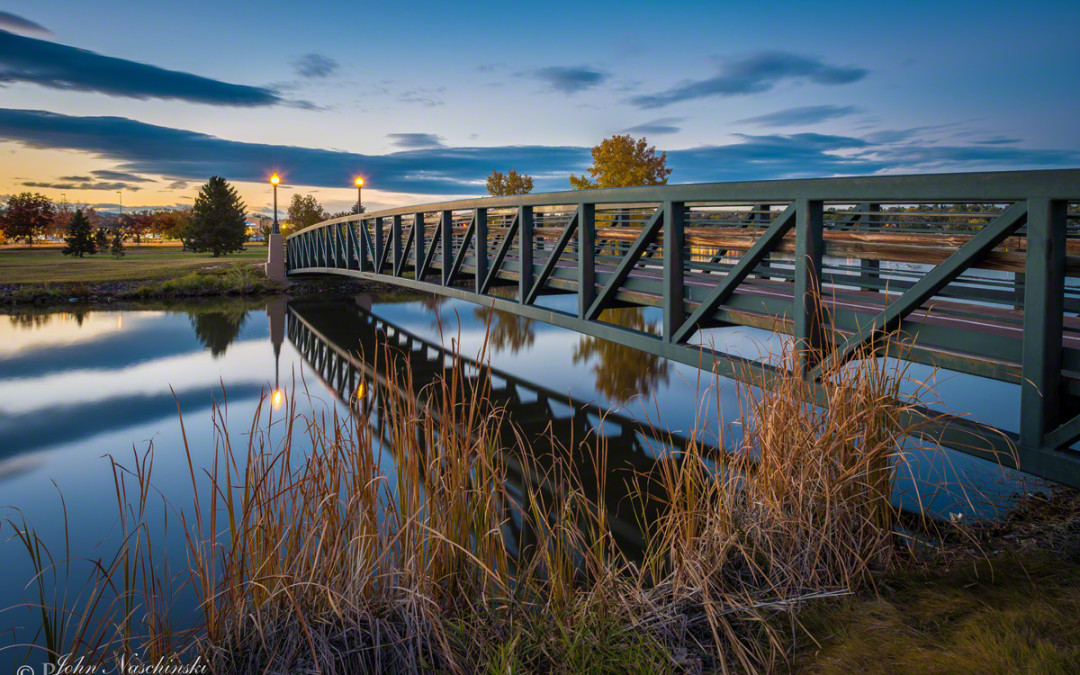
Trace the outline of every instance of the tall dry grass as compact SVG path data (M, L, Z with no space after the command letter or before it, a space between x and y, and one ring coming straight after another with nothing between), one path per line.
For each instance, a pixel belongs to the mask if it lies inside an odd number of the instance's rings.
M797 375L740 385L742 439L730 453L717 457L693 440L684 453L660 462L654 475L628 477L660 489L663 516L652 526L643 562L634 562L613 542L604 493L617 477L601 433L563 444L522 439L504 410L491 404L490 379L458 361L433 385L414 393L407 365L388 346L377 356L387 385L366 387L355 415L301 416L291 395L285 410L253 418L246 446L234 447L226 430L227 402L215 414L215 449L208 467L189 449L187 458L193 501L154 509L153 447L125 464L112 460L124 544L110 563L97 565L79 605L54 592L64 559L53 560L29 524L9 519L36 565L42 628L38 646L54 657L74 652L92 661L120 653L191 660L200 655L219 672L626 672L769 670L785 662L801 603L851 592L900 556L889 495L900 446L901 370L869 355L825 374L829 406L809 405L815 392ZM179 529L185 541L184 559L168 559L162 540L166 528ZM198 611L189 625L176 617L179 597L193 597ZM509 523L515 518L530 541L511 546ZM523 487L512 496L507 484L511 471ZM367 422L373 411L382 422L378 435ZM394 461L381 461L383 442Z

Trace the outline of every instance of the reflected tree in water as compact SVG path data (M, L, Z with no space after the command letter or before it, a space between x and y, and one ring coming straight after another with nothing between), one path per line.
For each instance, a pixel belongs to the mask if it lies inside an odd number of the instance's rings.
M619 404L624 404L637 394L648 396L657 385L666 383L669 375L669 363L660 357L612 342L591 337L582 337L572 354L575 365L595 358L594 372L596 376L596 388L602 395ZM644 332L659 334L659 323L645 320L642 308L631 307L605 310L600 317L601 321Z
M233 310L229 311L202 312L188 314L198 340L211 352L214 359L226 353L227 348L237 337L247 318L248 311Z
M474 314L477 319L489 326L488 331L488 344L497 352L509 350L511 354L515 354L521 350L532 346L535 339L533 320L489 307L475 307Z
M446 303L449 299L448 297L434 294L425 294L419 301L422 306L434 312L438 311L439 308Z
M24 329L33 329L40 328L51 322L53 314L43 313L24 313L22 314L15 314L9 315L9 319L13 327Z

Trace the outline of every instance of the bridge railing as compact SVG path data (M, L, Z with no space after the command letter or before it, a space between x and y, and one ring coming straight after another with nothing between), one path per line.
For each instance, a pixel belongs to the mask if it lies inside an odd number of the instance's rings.
M487 304L736 377L772 367L711 347L715 327L739 325L789 333L801 348L800 370L809 378L850 357L885 334L900 329L911 337L903 346L905 358L1021 385L1019 433L1003 429L998 441L981 434L996 452L1020 446L1024 471L1059 477L1067 469L1080 484L1080 465L1069 448L1080 436L1080 243L1080 170L1062 170L683 185L568 192L463 200L394 209L326 221L292 235L287 242L288 274L331 273L370 278ZM626 305L658 307L663 314L658 336L609 324L605 310ZM577 295L576 311L551 309L542 297L568 293ZM508 285L511 297L493 290Z

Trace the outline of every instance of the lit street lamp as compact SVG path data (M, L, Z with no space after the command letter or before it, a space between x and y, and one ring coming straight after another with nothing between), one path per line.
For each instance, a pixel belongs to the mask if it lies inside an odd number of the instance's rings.
M273 187L274 211L274 217L272 229L272 234L280 234L280 230L278 220L277 193L277 189L280 179L276 172L270 177L270 182Z
M359 175L355 180L355 184L357 187L358 191L357 214L359 215L362 210L362 188L364 181Z
M278 219L277 196L277 187L281 180L275 171L269 179L273 187L274 209L274 217L272 231L268 238L268 258L264 269L268 280L284 282L286 278L285 243L280 230Z

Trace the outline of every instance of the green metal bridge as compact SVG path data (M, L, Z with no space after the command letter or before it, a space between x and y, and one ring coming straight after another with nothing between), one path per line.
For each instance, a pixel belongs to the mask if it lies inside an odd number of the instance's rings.
M291 235L286 242L287 274L339 274L459 298L625 345L736 379L775 377L778 365L715 349L708 338L711 327L741 325L790 334L804 355L795 364L801 376L818 381L823 371L856 356L869 345L916 362L1020 385L1020 429L1016 432L926 408L908 412L920 418L921 433L944 445L1061 483L1080 487L1080 453L1071 448L1080 435L1080 170L1060 170L678 185L525 195L435 203L325 221ZM662 333L654 335L606 323L603 310L624 306L662 307ZM542 295L576 294L577 312L545 308ZM879 339L900 330L903 341Z

